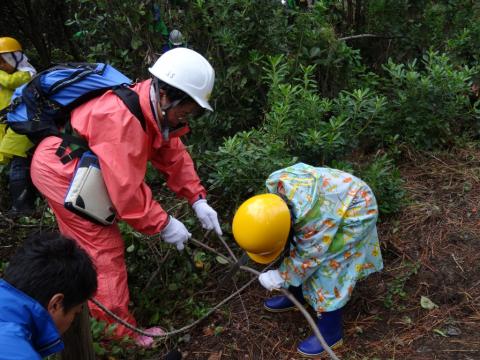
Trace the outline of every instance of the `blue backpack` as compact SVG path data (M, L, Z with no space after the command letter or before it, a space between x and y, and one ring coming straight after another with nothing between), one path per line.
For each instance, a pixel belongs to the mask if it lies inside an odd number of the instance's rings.
M47 136L56 136L61 137L63 141L57 152L63 164L80 155L88 149L88 144L78 136L74 135L69 122L70 112L76 107L102 94L108 90L113 90L116 95L120 97L132 114L140 121L145 131L145 119L141 110L137 93L129 88L133 81L108 64L98 63L76 63L74 64L61 64L43 71L38 74L26 84L16 89L13 95L11 104L6 110L6 122L11 129L17 133L28 136L33 143L37 144ZM76 145L74 151L64 157L66 147L71 144ZM64 131L59 130L64 127Z

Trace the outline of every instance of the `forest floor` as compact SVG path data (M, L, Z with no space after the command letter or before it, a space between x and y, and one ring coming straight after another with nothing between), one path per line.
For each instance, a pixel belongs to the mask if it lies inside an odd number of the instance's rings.
M411 153L405 158L400 168L407 194L407 203L401 212L378 224L385 269L358 283L344 312L344 345L334 351L342 360L407 359L462 359L469 360L480 359L480 149L467 147L439 154ZM189 332L188 341L168 343L179 347L184 359L218 360L223 359L258 359L273 360L302 359L296 352L297 342L310 335L310 328L299 311L273 315L265 311L261 302L269 295L256 281L251 286ZM20 230L3 217L0 221L0 266L4 263L15 247L15 240L23 237L29 225L23 225ZM227 290L217 290L212 297L217 303L229 295ZM239 289L251 277L241 273L235 284ZM147 357L161 360L164 348L160 347ZM430 300L426 305L421 303L422 296ZM109 359L119 358L112 355Z
M411 154L400 168L407 192L408 202L401 213L379 224L379 231L384 261L384 270L360 282L355 289L353 297L345 308L345 330L344 345L334 351L342 359L462 359L469 360L480 359L480 151L476 149L461 149L439 155L425 154ZM255 283L248 290L225 306L222 314L216 314L191 332L192 341L181 349L186 359L271 359L302 359L296 352L298 342L310 334L310 328L299 311L277 314L268 313L263 308L262 302L269 294ZM430 310L421 306L422 295L437 306ZM216 335L214 330L220 327L223 331Z

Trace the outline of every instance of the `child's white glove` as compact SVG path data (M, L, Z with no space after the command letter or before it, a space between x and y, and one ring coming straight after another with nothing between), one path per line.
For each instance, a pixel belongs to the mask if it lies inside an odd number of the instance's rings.
M285 281L284 280L281 276L279 271L277 270L270 270L268 271L260 274L259 277L259 281L263 287L270 291L276 289L280 289L280 288Z

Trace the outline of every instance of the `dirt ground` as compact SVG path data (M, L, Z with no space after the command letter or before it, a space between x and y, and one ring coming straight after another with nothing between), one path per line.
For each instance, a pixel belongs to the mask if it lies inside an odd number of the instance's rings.
M424 154L410 154L401 169L408 195L408 203L400 214L378 225L385 267L383 272L371 276L357 285L352 299L345 308L345 330L344 345L335 352L342 359L446 359L480 360L480 211L480 150L464 149L440 155ZM309 326L299 311L281 314L270 314L263 310L262 302L269 294L255 283L248 290L224 307L223 313L214 315L191 333L192 342L180 347L186 359L276 359L302 359L296 352L297 342L310 334ZM428 298L437 306L430 310L421 306L421 296ZM221 329L221 333L215 335L215 329Z
M342 360L373 359L462 359L469 360L480 359L480 199L480 149L467 148L438 155L411 153L404 159L401 171L408 197L408 202L401 213L379 224L379 230L385 267L382 272L373 275L358 284L351 300L345 308L345 330L344 345L335 351ZM269 294L255 282L247 290L224 306L190 332L188 341L178 342L185 359L260 359L271 360L302 359L295 353L298 342L310 334L309 326L299 311L281 314L271 314L263 310L262 302ZM22 238L29 229L26 223L20 228L3 217L0 220L0 259L6 259L13 251L11 236ZM431 299L431 310L421 306L421 296ZM228 291L218 291L214 297L219 301L228 296ZM250 278L243 273L237 280L238 288ZM156 359L163 358L157 354Z

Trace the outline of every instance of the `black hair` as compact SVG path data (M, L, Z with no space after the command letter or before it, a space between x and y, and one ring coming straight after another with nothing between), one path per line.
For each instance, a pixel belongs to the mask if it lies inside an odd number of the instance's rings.
M86 252L72 240L64 237L57 233L41 233L28 238L10 260L4 275L4 279L13 286L36 300L46 308L51 298L58 293L64 294L63 305L64 312L86 301L97 291L97 273L92 261Z
M190 98L190 96L183 91L170 85L165 82L161 80L157 79L157 85L158 89L163 89L171 102L173 102L177 100L182 100Z

